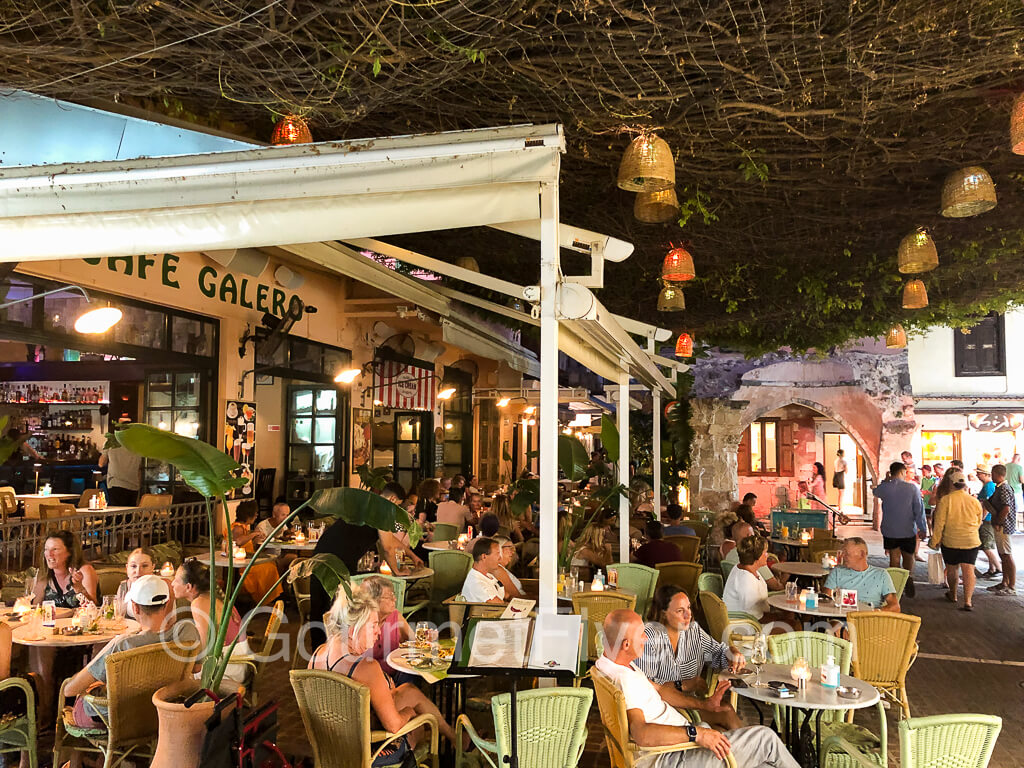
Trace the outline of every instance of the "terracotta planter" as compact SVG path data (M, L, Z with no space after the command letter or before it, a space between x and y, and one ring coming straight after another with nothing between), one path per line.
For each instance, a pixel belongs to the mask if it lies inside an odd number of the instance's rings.
M177 702L200 689L196 680L187 680L166 686L156 691L152 699L158 713L159 723L159 733L157 749L150 768L198 768L201 750L205 733L205 723L213 713L215 704L208 701L195 704L189 708Z

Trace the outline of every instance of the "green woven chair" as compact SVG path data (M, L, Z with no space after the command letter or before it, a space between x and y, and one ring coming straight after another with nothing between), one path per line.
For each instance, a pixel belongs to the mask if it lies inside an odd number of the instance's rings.
M987 768L1002 725L1001 717L980 714L948 714L926 717L905 719L899 722L900 764L902 768ZM856 768L885 768L888 764L884 738L885 728L884 710L879 702L883 737L881 750L866 752L839 736L830 737L821 744L822 768L836 768L840 766Z
M443 614L441 621L447 620L448 608L443 604L446 599L460 593L466 577L473 564L473 559L471 555L460 550L431 550L429 554L429 566L434 572L431 583L430 604L430 610L432 614Z
M728 581L729 576L732 570L735 566L735 563L729 562L722 560L720 563L721 573L722 571L723 584Z
M767 636L768 646L773 664L791 665L802 656L807 662L813 673L832 656L843 674L849 674L852 660L852 644L847 640L821 632L796 631L783 634ZM846 710L836 710L822 712L822 723L840 723L846 716ZM775 704L775 716L777 724L782 722L783 708Z
M649 606L657 585L659 575L657 570L640 564L630 563L616 563L608 566L607 571L615 571L618 575L618 587L632 592L637 596L635 610L642 617L646 617Z
M901 599L907 582L910 576L910 572L902 568L894 567L889 567L885 569L889 574L892 580L894 586L897 601Z
M593 691L587 688L558 687L524 691L517 694L518 759L520 768L573 768L577 765L587 740L587 719L593 699ZM463 730L469 735L472 743L479 751L480 763L495 768L502 768L508 761L511 746L510 693L493 696L491 703L495 732L495 741L487 741L479 736L466 715L460 715L456 722L456 743L459 747L456 763L457 768L473 765L461 749Z
M722 598L724 591L724 580L722 574L707 572L703 572L698 576L697 585L698 592L709 592Z
M350 577L350 581L355 584L360 584L367 579L375 575L389 582L393 589L396 600L396 608L402 616L407 618L414 613L429 605L429 601L425 600L410 605L406 605L406 595L408 583L406 580L392 576L380 574L360 574Z
M0 723L0 754L25 751L28 753L29 764L30 768L38 768L38 758L37 749L38 743L35 693L29 681L21 677L12 677L0 681L0 691L16 688L22 689L26 698L27 703L26 714L22 716L4 723Z
M450 541L456 539L459 534L459 527L454 524L440 523L435 523L432 538L433 542L441 542Z

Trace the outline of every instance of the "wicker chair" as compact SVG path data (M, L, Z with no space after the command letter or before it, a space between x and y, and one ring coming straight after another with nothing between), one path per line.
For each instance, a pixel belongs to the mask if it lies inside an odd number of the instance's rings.
M894 585L897 602L901 599L907 582L910 577L910 572L906 569L895 567L889 567L885 569L889 574Z
M842 674L849 674L851 666L852 644L845 639L820 632L796 631L783 634L769 635L767 641L773 664L791 665L800 657L804 658L810 668L815 669L826 663L828 656L832 655ZM836 723L842 721L847 714L844 710L823 711L821 723ZM779 715L782 708L776 705L776 722L781 722Z
M901 706L904 717L910 717L910 708L906 690L906 675L917 654L917 637L921 623L921 617L898 613L874 611L870 612L854 612L847 615L847 621L853 643L852 674L856 677L868 682Z
M266 666L274 659L274 648L277 643L281 626L285 616L283 600L278 600L274 604L263 635L260 640L250 640L250 647L253 653L249 662L251 666L251 672L245 682L245 701L254 709L258 704L257 685Z
M616 571L618 578L618 587L633 592L636 596L636 604L635 609L642 617L646 615L658 582L658 570L639 564L631 563L616 563L608 566L607 571Z
M293 669L306 667L304 656L305 644L308 633L306 626L309 620L311 607L310 586L310 577L301 577L294 580L291 586L297 609L300 626L299 632L296 637L291 666Z
M756 618L748 614L740 612L729 612L723 600L713 593L701 591L699 597L703 613L708 626L708 633L713 639L729 644L733 644L741 639L753 636L762 631L762 626Z
M86 694L86 701L93 705L106 708L108 713L102 719L105 727L83 728L74 724L70 706L57 716L54 746L54 766L64 763L63 751L70 750L101 753L104 759L104 768L112 768L126 759L153 755L158 732L157 712L152 700L154 693L164 686L184 680L194 667L194 659L183 649L171 654L161 642L108 655L105 661L107 678L106 697ZM61 685L59 701L65 701L65 687L69 680Z
M592 592L574 593L572 597L573 613L582 616L586 625L587 647L589 660L596 660L602 652L598 649L598 633L604 620L611 611L622 609L634 609L637 599L635 595L618 592L604 591L606 592Z
M823 554L827 553L835 556L842 547L844 542L840 539L830 538L816 538L809 541L807 547L804 551L803 557L806 562L819 563Z
M0 725L0 754L24 751L28 753L29 764L30 768L38 768L38 750L37 721L35 693L31 684L27 679L20 677L11 677L0 681L0 692L18 687L23 691L27 703L26 714Z
M17 501L15 493L11 490L0 489L0 520L6 522L8 518L16 513L17 509Z
M625 700L621 691L612 680L595 668L591 668L590 673L599 707L602 726L609 755L611 768L634 768L638 761L636 757L703 748L692 742L677 745L661 747L642 747L630 740ZM736 768L735 758L730 754L721 762L730 768Z
M360 584L367 579L376 576L386 580L392 587L395 595L396 607L400 614L406 618L423 608L429 605L429 601L421 601L410 605L406 605L406 593L409 582L403 579L397 577L378 574L358 574L350 577L350 582L354 584Z
M429 554L429 566L434 572L431 585L430 602L430 609L432 614L442 613L447 617L447 609L443 604L446 599L460 593L466 577L473 564L473 559L471 555L460 550L431 550Z
M710 531L711 526L706 522L696 519L683 519L680 523L694 530L695 534L702 542L706 542Z
M697 588L699 592L704 591L710 592L722 598L724 591L724 580L722 574L707 572L702 572L697 579Z
M692 602L696 599L697 591L697 581L703 570L703 566L695 562L671 561L658 564L656 568L659 574L658 583L662 585L672 584L684 590Z
M558 687L524 691L517 693L517 754L520 768L576 768L587 739L587 719L593 698L593 692L586 688ZM502 768L507 763L511 747L510 694L505 693L492 697L491 702L495 733L495 741L486 741L477 734L466 714L460 715L456 722L456 743L459 749L455 764L460 768L470 765L461 748L463 730L469 735L473 746L478 748L481 761L492 768Z
M665 536L663 540L676 546L681 555L679 559L683 561L694 562L699 560L701 545L701 539L697 536L690 536L684 534Z
M321 670L291 670L289 674L301 716L312 748L315 768L370 768L373 761L382 749L402 736L426 726L430 738L416 748L417 764L438 768L439 730L437 720L433 715L425 714L413 718L398 732L371 731L370 691L368 687L337 673ZM372 745L378 746L374 752Z
M433 542L443 542L455 540L459 534L459 528L457 525L445 523L435 523L432 538Z
M1002 725L1001 717L980 714L948 714L944 715L904 719L899 723L900 761L901 768L926 768L953 766L957 768L987 768ZM821 765L825 768L837 768L841 766L855 768L877 768L888 764L884 744L880 752L865 750L838 736L827 738L821 745ZM884 711L879 704L883 733L885 728Z
M58 520L63 517L73 516L77 514L77 510L73 504L61 503L41 503L39 506L39 519L44 520Z
M104 596L112 595L116 595L122 581L126 580L126 571L124 567L106 566L96 568L98 582L100 594Z

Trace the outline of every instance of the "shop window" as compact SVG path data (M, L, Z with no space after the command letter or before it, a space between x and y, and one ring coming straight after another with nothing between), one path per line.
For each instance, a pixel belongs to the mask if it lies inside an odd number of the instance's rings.
M478 435L479 443L477 473L480 482L498 482L500 478L501 468L500 437L500 412L492 399L480 401L479 408L479 420Z
M343 417L346 410L341 393L334 387L293 386L289 388L286 467L287 471L286 492L290 501L300 501L309 497L316 489L334 487L341 483L346 465L345 461Z
M742 475L790 476L794 470L792 441L793 427L792 423L775 419L764 419L753 422L744 432L738 450L738 472Z
M447 366L444 372L444 383L456 386L456 392L444 405L443 440L440 466L438 470L448 477L458 474L468 475L472 470L472 376L466 372Z
M201 439L207 439L202 416L203 406L204 376L198 372L168 372L148 375L146 379L143 421L149 425L184 436ZM144 469L144 479L145 493L174 493L184 489L183 481L171 465L147 460Z
M921 435L922 451L922 461L926 464L937 462L947 464L954 459L961 460L961 431L922 431Z
M955 376L960 377L1005 375L1004 319L1002 315L993 313L971 328L954 330L954 354Z

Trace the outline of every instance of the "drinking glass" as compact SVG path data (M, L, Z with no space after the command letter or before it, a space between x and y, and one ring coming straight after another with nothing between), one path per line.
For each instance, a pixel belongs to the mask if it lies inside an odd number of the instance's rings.
M126 615L126 605L125 600L115 596L113 603L114 607L114 621L120 624L125 621Z
M429 622L421 621L416 624L415 632L416 634L416 642L418 646L422 646L428 642L428 635L430 628Z
M755 669L755 678L751 687L769 687L766 683L761 682L760 678L762 668L767 662L767 643L765 637L759 633L756 638L754 644L751 658L751 662Z
M104 595L102 601L102 617L105 619L110 620L114 618L115 609L114 608L115 595Z
M786 601L790 604L796 604L798 601L798 587L797 582L791 581L786 583L785 587L786 591Z
M431 661L436 663L439 659L439 653L440 649L439 642L439 631L435 628L431 628L427 630L426 639L429 645L429 657Z

